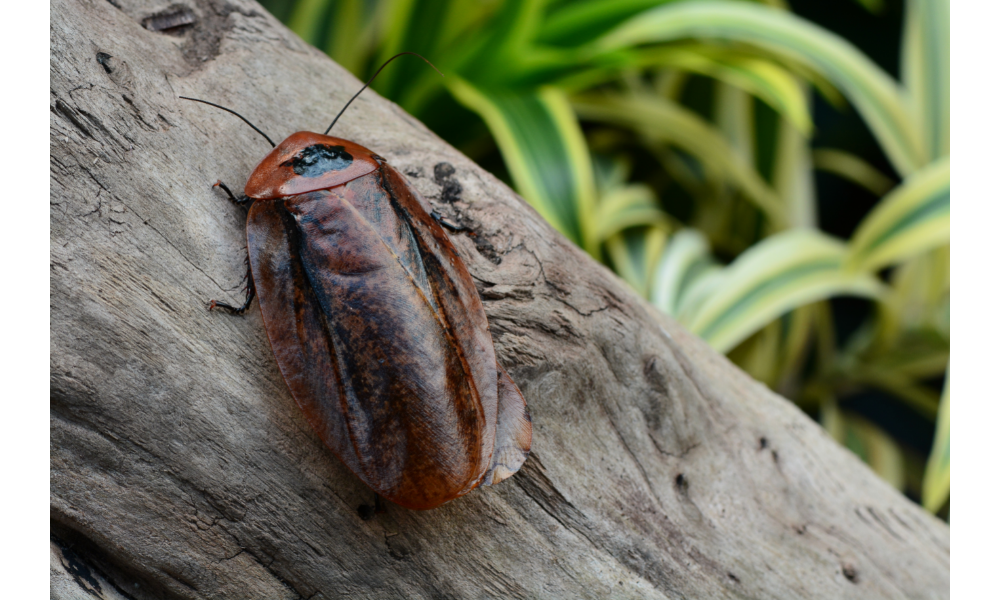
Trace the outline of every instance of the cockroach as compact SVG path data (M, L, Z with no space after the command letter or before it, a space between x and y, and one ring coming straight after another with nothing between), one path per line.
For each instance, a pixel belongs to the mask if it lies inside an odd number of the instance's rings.
M431 509L484 485L496 484L516 472L526 459L531 443L531 419L521 392L497 360L483 305L468 271L428 202L383 158L357 143L327 135L347 108L389 62L405 52L390 58L344 107L323 134L298 131L276 146L265 133L233 110L202 100L182 97L233 113L266 139L274 149L254 168L239 199L221 181L216 183L234 203L247 208L247 296L239 307L212 300L208 307L242 315L257 296L275 361L294 399L326 446L377 495L409 509Z

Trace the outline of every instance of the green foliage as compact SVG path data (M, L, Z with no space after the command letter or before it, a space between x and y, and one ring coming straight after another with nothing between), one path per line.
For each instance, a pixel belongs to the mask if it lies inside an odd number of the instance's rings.
M721 352L728 352L766 325L795 308L838 295L855 295L877 299L882 291L883 284L870 273L849 268L850 251L843 242L812 229L801 228L782 232L764 239L744 252L708 283L701 286L699 302L685 307L677 316L683 323Z
M949 396L933 384L944 376L949 354L949 0L907 0L899 82L843 38L788 11L783 2L632 0L441 0L296 0L290 8L274 0L266 4L298 33L363 79L393 53L406 50L422 53L447 75L444 80L422 65L393 65L373 86L508 181L562 234L614 269L630 285L755 376L812 411L832 435L860 455L888 481L921 497L929 511L946 505L949 487ZM886 175L861 158L836 147L812 150L811 87L835 105L853 105L897 173ZM876 425L846 408L842 400L853 392L880 389L938 425L928 463ZM833 173L882 197L847 240L835 238L818 230L814 171ZM837 341L830 298L860 296L872 304L871 316L846 340ZM855 0L873 13L883 9L881 0Z
M950 484L950 440L949 387L946 380L944 391L940 405L934 444L927 466L927 471L923 483L923 504L930 511L937 512L944 504L948 497Z

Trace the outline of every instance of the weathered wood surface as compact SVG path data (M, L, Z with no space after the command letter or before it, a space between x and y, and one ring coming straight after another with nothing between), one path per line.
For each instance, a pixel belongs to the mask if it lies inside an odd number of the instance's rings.
M176 99L187 94L234 107L277 139L299 129L321 129L360 82L290 33L252 1L187 2L197 22L174 35L143 29L143 20L172 5L166 1L53 0L51 7L51 509L54 554L52 594L58 598L91 570L108 598L944 598L949 586L949 529L888 487L790 403L768 391L671 321L657 315L607 271L559 236L517 196L394 105L367 91L338 124L337 134L370 147L407 175L441 212L475 231L452 236L481 289L500 359L521 387L534 415L535 435L531 459L514 478L425 513L395 507L366 522L357 513L373 496L319 441L295 406L275 366L256 306L244 319L206 311L207 299L239 299L245 245L241 212L210 187L219 178L239 188L268 147L254 132L227 113Z

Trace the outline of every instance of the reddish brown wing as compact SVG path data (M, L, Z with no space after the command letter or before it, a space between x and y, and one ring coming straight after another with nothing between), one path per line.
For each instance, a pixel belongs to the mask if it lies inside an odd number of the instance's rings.
M293 395L327 445L376 492L408 508L432 508L478 486L490 465L496 428L497 380L492 344L474 285L443 233L429 236L397 215L402 206L417 205L416 223L425 218L439 230L414 197L391 186L388 194L382 181L392 180L385 167L339 187L253 205L248 221L248 241L254 278L269 338L278 363Z
M431 288L452 333L452 338L465 357L483 357L483 360L468 361L469 372L481 391L485 417L490 424L483 441L481 457L485 472L494 450L498 399L496 385L497 375L494 349L484 309L473 280L446 233L425 209L426 202L394 168L376 158L381 163L379 170L383 186L396 206L398 215L407 222L418 246Z
M487 332L485 339L481 334L487 327L485 312L471 277L442 228L425 210L426 202L395 169L379 160L385 187L400 207L400 212L408 220L425 256L424 261L439 290L456 289L442 305L446 315L468 315L467 319L460 320L457 338L465 343L488 344L492 352L492 339ZM490 446L490 465L482 483L488 485L498 483L515 473L524 462L530 450L532 434L530 415L521 392L500 364L496 363L498 395L497 425L495 440Z

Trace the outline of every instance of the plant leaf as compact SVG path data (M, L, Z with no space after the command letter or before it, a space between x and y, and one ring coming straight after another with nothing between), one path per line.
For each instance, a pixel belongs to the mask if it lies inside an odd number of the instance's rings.
M700 231L693 229L685 229L673 235L658 261L650 289L650 299L657 308L666 314L674 316L678 314L684 292L712 263L708 241Z
M948 157L939 160L910 177L880 201L861 223L851 239L849 264L852 268L873 271L902 261L947 243L950 238L950 170Z
M874 14L878 14L884 12L884 0L856 0L856 2L864 7L865 9Z
M573 97L573 107L582 118L612 123L632 128L639 134L658 141L673 144L698 158L706 169L718 169L721 176L740 188L768 217L778 229L785 223L783 208L774 191L766 184L753 167L739 157L716 129L692 112L674 103L648 95L600 94L587 94Z
M922 136L931 160L949 155L950 117L950 0L909 0L906 4L902 54L901 58L903 82L912 97Z
M851 378L856 382L880 388L911 407L916 411L930 420L934 420L939 408L939 399L935 391L917 382L900 371L893 372L878 368L874 365L864 364L857 364L851 371Z
M600 199L593 221L595 225L593 235L596 243L601 243L628 228L642 226L658 226L665 231L669 229L668 215L659 208L659 203L651 188L642 184L633 184L615 188L605 193Z
M830 148L818 148L813 150L812 157L815 168L836 174L847 180L867 189L877 196L883 196L895 186L894 181L854 154Z
M946 376L944 388L938 413L935 437L930 456L927 463L923 484L922 502L924 507L932 513L937 513L948 499L950 491L950 377Z
M548 14L539 30L537 40L542 43L566 47L574 47L592 40L627 19L650 8L667 3L674 0L578 0L573 2L568 2Z
M299 0L293 8L288 20L288 27L305 41L311 44L316 44L323 24L322 17L326 11L330 0Z
M642 296L647 296L651 278L658 257L662 254L667 238L667 234L665 230L659 227L647 227L640 231L632 230L613 235L606 242L608 253L615 271Z
M902 490L905 482L905 473L904 456L898 444L883 430L867 420L850 414L847 418L848 427L859 439L864 448L864 458L875 473L898 490Z
M946 245L906 261L894 268L890 277L890 292L879 301L875 349L887 349L904 346L908 349L930 345L943 345L946 358L948 353L949 322L948 315L950 284L950 248ZM917 344L911 339L903 342L902 337L909 332L917 332L922 343Z
M699 44L677 47L654 48L640 51L635 58L636 66L653 65L683 70L711 77L757 96L789 120L804 134L809 135L813 127L806 94L794 75L774 61L736 52L730 49Z
M333 60L356 75L365 76L360 72L365 62L370 56L374 39L374 19L367 18L363 0L340 0L334 4L332 13L326 24L328 30L326 52Z
M592 220L596 193L589 151L578 123L564 94L556 88L549 87L522 93L480 89L456 76L448 80L448 88L459 102L480 115L486 123L498 145L518 191L544 218L565 236L598 258L599 248L593 236Z
M779 319L768 324L735 347L728 354L728 358L749 375L773 389L777 383L778 371L780 365L782 334L782 325Z
M843 267L848 250L843 242L812 229L797 229L780 233L763 240L740 255L732 264L725 268L710 297L703 300L692 315L682 315L682 321L694 332L719 351L725 353L768 323L794 308L837 295L851 295L874 298L881 294L884 286L874 277L866 273L846 271Z
M742 42L757 46L810 66L835 84L854 104L871 129L895 167L903 175L911 174L928 161L928 152L913 122L913 115L900 87L895 81L855 47L829 31L787 12L749 3L737 2L707 1L663 6L649 10L626 21L595 42L588 52L599 54L637 45L697 38Z
M786 121L780 121L777 126L777 140L772 179L775 188L785 207L785 212L791 227L817 227L817 208L815 186L815 175L809 149L809 140L800 129L793 127Z

